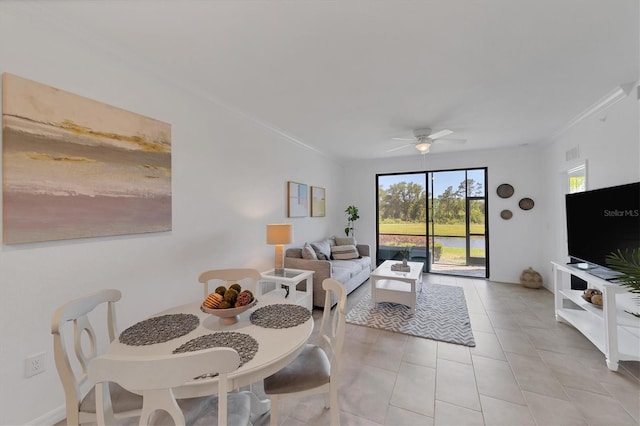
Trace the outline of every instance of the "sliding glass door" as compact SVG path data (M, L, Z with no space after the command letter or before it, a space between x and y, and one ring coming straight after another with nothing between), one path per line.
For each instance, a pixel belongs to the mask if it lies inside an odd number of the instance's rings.
M426 173L419 173L382 175L377 176L378 197L377 204L377 212L378 216L377 225L378 242L377 247L377 259L378 265L385 260L408 260L428 262L427 252L426 205ZM429 267L425 265L425 272Z
M425 272L488 278L488 233L486 217L486 168L471 169L377 175L378 197L378 247L377 260L378 264L387 259L422 261L425 265Z
M488 277L487 264L487 251L486 195L485 191L486 169L457 170L429 172L428 177L430 184L428 201L429 209L429 230L431 249L433 256L430 272L469 276Z

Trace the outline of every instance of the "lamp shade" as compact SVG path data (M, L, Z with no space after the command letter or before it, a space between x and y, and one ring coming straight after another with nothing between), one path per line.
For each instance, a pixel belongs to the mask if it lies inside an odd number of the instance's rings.
M272 245L279 245L288 244L292 242L292 224L267 224L267 244Z

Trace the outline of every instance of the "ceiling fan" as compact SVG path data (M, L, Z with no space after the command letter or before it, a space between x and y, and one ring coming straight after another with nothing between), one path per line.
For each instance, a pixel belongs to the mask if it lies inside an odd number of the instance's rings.
M392 138L393 140L408 141L412 142L399 147L398 147L387 150L386 152L391 152L406 148L406 147L413 146L420 152L424 154L428 153L432 144L437 143L444 142L463 143L467 141L459 139L442 139L455 132L445 129L440 131L434 132L429 128L423 128L421 129L417 129L413 131L414 137L412 138L404 138L398 137Z

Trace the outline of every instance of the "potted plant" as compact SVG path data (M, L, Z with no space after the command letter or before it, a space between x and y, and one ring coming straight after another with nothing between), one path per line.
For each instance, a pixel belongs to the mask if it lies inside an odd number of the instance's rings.
M608 255L606 258L607 265L613 270L622 274L618 279L618 283L623 286L628 288L629 292L633 293L637 295L640 294L640 247L639 249L627 250L623 251L619 250ZM626 312L636 317L640 318L640 313ZM636 296L636 300L640 298L640 296Z
M410 257L410 247L404 246L403 246L400 251L400 254L404 264Z
M347 237L351 232L351 236L355 236L354 233L355 229L354 228L354 222L359 218L359 214L358 207L351 205L344 211L347 213L347 225L344 230Z

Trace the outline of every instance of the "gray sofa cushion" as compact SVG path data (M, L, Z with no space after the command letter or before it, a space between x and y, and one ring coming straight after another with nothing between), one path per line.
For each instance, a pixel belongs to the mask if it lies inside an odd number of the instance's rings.
M345 283L350 279L352 275L352 270L351 272L348 268L340 267L336 267L332 266L331 278L332 278L344 284ZM315 293L315 288L314 291Z
M360 256L357 249L354 245L336 245L331 247L331 258L337 260L341 260L356 259Z
M331 255L331 245L330 240L326 239L328 240L317 241L310 244L315 251L318 259L323 260L329 260Z
M357 274L362 270L359 264L354 262L350 262L345 260L339 261L341 260L335 260L331 261L332 265L332 271L339 269L343 269L349 271L349 278L353 275Z
M370 270L371 262L369 257L362 257L357 259L343 260L331 260L332 269L339 268L347 269L354 273L358 273L362 270L366 269Z
M335 243L337 245L357 245L357 240L356 242L355 237L334 237Z
M314 260L318 260L318 258L315 251L311 246L310 244L306 243L305 243L301 251L302 257L302 258L307 259Z

